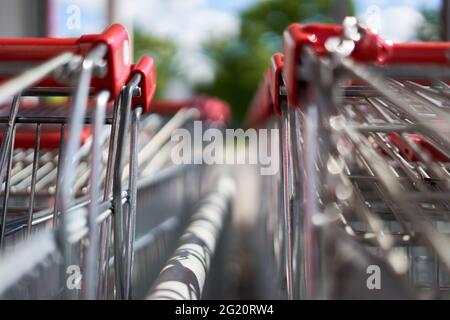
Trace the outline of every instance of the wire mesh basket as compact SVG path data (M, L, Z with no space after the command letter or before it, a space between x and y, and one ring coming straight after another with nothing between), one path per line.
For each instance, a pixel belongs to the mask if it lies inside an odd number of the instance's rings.
M333 299L410 298L448 298L450 262L448 251L449 239L448 202L449 156L448 63L449 43L388 43L361 25L353 18L346 18L342 26L291 24L284 34L284 53L273 56L272 66L255 99L249 119L249 126L269 126L280 130L279 150L281 157L281 175L266 179L265 188L273 191L273 198L265 204L266 241L270 243L272 264L278 275L278 287L288 298Z
M0 151L1 193L2 204L0 273L9 277L2 277L0 283L0 298L29 299L126 299L144 297L166 260L173 251L176 241L199 199L214 186L214 169L192 164L178 166L171 162L171 133L178 128L192 129L194 120L201 120L208 126L223 127L229 119L229 106L217 99L203 97L189 101L151 104L156 85L156 73L153 59L143 56L137 64L131 64L128 34L121 25L113 25L102 34L83 36L77 39L0 39L0 121L2 126Z

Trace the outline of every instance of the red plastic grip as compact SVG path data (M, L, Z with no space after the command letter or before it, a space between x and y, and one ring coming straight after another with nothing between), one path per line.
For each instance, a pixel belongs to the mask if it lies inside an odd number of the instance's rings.
M267 71L263 80L260 85L258 90L250 106L249 113L245 122L246 127L258 127L263 125L275 112L281 116L280 99L279 88L283 82L282 73L284 65L284 57L282 53L277 53L272 56L271 62L271 66Z
M137 64L133 65L130 77L130 79L137 73L141 75L141 81L139 85L141 89L141 95L138 97L133 97L133 106L139 105L143 107L143 112L148 112L150 107L151 102L154 96L156 88L156 69L154 61L151 57L147 56L143 56Z
M391 47L390 54L384 58L383 64L406 64L410 63L433 64L448 65L449 63L450 42L413 42L409 43L404 43L392 44Z
M36 142L36 131L34 126L24 124L18 126L16 130L14 144L14 148L25 149L33 149ZM53 150L59 148L60 144L60 139L61 135L60 128L55 126L48 126L43 128L42 128L40 136L40 149ZM81 144L84 144L91 135L93 130L89 127L84 127L82 131L81 137ZM3 134L4 130L0 130L0 144L3 138Z
M195 99L195 105L198 105L202 113L203 119L213 121L229 122L231 118L231 110L229 105L224 101L220 99L213 97L199 97Z
M279 103L280 103L279 98L280 98L279 89L283 81L282 77L282 73L284 66L284 57L282 53L277 53L272 56L271 63L271 67L269 70L269 88L272 100L274 111L280 115L281 115L281 109Z
M193 105L193 100L179 100L175 101L171 100L155 100L157 101L152 101L150 109L150 112L155 113L166 116L171 116L173 115L183 108L185 108Z
M362 39L358 42L352 54L352 58L362 63L383 64L383 65L416 63L421 64L449 64L448 53L450 46L450 42L406 43L394 44L384 41L379 35L375 34L366 28L363 32ZM284 33L284 39L283 46L285 57L285 66L283 72L283 76L285 80L290 104L296 106L298 105L298 91L297 72L298 68L301 64L301 50L306 46L310 46L317 54L321 55L325 53L325 41L331 37L340 37L342 33L342 27L338 25L325 25L317 24L303 25L295 23L288 27Z
M416 134L408 134L406 138L420 146L424 150L429 153L428 154L434 161L443 162L450 162L450 159L432 145L431 143L421 136ZM395 146L398 148L400 153L409 160L414 162L420 159L414 150L402 139L398 133L393 133L388 136L388 140Z
M253 127L253 128L262 126L266 121L267 119L271 117L274 111L272 100L270 92L270 83L268 80L270 77L270 70L266 71L263 81L261 81L257 91L250 105L249 111L246 117L245 123L245 127Z
M231 113L229 105L224 101L214 97L198 97L193 99L173 101L153 101L149 110L153 113L157 113L163 115L170 116L182 109L185 108L195 107L199 109L204 120L217 121L229 122L231 118Z
M110 91L113 98L117 97L121 89L129 77L131 65L131 54L128 34L125 28L119 24L115 24L106 29L102 34L92 35L86 35L73 39L51 38L23 38L19 39L9 38L0 39L0 61L16 62L42 62L50 59L64 52L69 52L85 56L98 44L103 44L107 45L108 49L105 59L107 63L107 74L104 78L93 77L92 85L96 91L106 89ZM35 86L55 87L64 86L53 79L45 79Z
M298 67L300 64L301 51L305 45L311 46L317 53L322 53L325 51L324 44L326 40L330 37L339 35L341 30L341 26L329 25L318 25L316 24L304 26L298 23L295 23L288 26L284 33L283 49L285 66L283 70L284 78L286 82L285 84L287 89L289 102L293 105L297 105L298 97L297 72Z

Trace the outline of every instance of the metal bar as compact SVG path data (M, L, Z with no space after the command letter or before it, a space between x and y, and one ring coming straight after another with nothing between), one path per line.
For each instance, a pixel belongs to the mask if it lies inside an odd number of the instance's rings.
M104 193L104 201L110 198L112 190L113 176L113 165L115 162L116 157L117 143L120 121L120 109L123 97L123 89L114 103L114 109L111 129L109 150L106 168L105 182Z
M108 295L109 276L110 258L110 246L112 242L113 217L110 215L106 220L106 226L107 224L106 231L106 240L105 259L104 280L102 283L104 284L103 289L103 296L102 294L103 299L107 299Z
M57 171L55 191L54 209L53 212L53 226L56 226L58 223L58 217L61 211L61 206L62 206L61 202L62 200L60 196L60 185L62 184L61 179L63 179L62 170L64 159L65 153L64 155L65 146L65 142L64 144L65 138L64 134L65 132L65 127L63 124L60 129L60 140L59 145Z
M0 149L0 177L2 177L3 171L3 166L4 166L7 153L9 152L13 137L13 129L15 125L16 121L16 117L19 109L20 103L20 94L15 96L12 102L10 112L8 119L7 126L4 131L4 135Z
M81 69L75 89L74 94L69 126L68 138L65 144L64 156L60 170L60 175L57 188L60 188L56 200L61 210L61 226L58 230L58 234L62 248L65 266L66 268L70 265L74 264L71 249L71 239L76 235L69 224L66 214L73 202L74 197L72 188L75 177L75 172L74 168L78 167L78 160L75 156L80 146L80 139L83 128L83 122L86 112L89 95L89 88L96 63L104 57L109 47L103 44L99 44L86 56L81 65ZM78 293L65 287L64 296L68 298L75 298ZM71 224L77 222L72 218ZM78 228L75 232L79 232Z
M140 129L139 124L142 108L138 107L132 114L132 119L130 137L130 151L129 180L129 211L127 225L126 254L125 267L126 265L125 276L125 291L130 299L132 296L131 278L133 270L134 255L135 229L136 220L137 200L137 183L138 163L139 129Z
M354 132L352 132L350 128L345 128L350 138L360 149L362 155L370 166L372 170L378 174L382 183L383 187L386 191L386 195L396 200L396 203L403 209L402 211L416 227L418 231L423 233L424 239L435 251L441 260L446 269L450 271L450 256L445 248L450 242L448 237L437 232L435 228L427 217L423 213L421 208L415 203L411 203L405 197L404 192L396 179L392 176L385 173L389 172L389 167L381 157L371 148L369 143L366 138L361 136Z
M15 131L15 118L17 114L20 104L20 94L15 96L12 102L8 123L5 129L6 134L4 136L0 150L0 171L1 183L3 186L3 173L5 161L8 153L7 171L6 175L4 199L3 198L2 220L0 240L0 248L4 248L4 241L6 225L6 217L9 197L10 179L11 170L13 155L13 151Z
M131 80L123 91L120 113L120 122L117 140L117 159L115 159L113 175L113 196L114 218L114 236L115 260L116 294L118 299L125 299L129 298L128 292L125 291L125 270L124 261L125 248L124 239L126 239L125 230L125 217L121 199L122 191L122 177L124 158L125 139L129 129L129 117L132 99L135 89L139 84L142 77L137 73Z
M36 123L45 124L68 124L70 121L70 116L56 116L40 117L24 116L18 115L16 118L16 123L33 124L38 124ZM92 117L87 117L83 119L82 123L85 124L92 124ZM8 119L7 117L0 117L0 123L7 123ZM112 122L112 118L111 120L108 116L105 121L105 124L111 124Z
M357 64L346 58L342 58L340 61L341 65L349 74L353 75L360 80L364 81L373 87L383 96L394 104L394 107L397 107L399 111L407 114L410 120L416 123L420 123L423 127L423 131L431 138L437 142L439 142L440 147L448 154L450 154L450 143L447 138L445 133L436 129L436 127L430 124L417 113L417 110L412 110L411 105L403 100L411 98L406 92L395 92L386 84L391 84L397 87L396 85L370 72L360 65ZM444 121L450 124L450 114L441 110L441 109L430 104L426 104L426 108L433 111L434 114Z
M214 255L217 247L217 243L222 233L227 226L227 219L230 213L230 205L234 197L234 182L228 176L224 176L219 179L217 189L210 193L204 200L203 204L192 217L188 226L184 233L180 238L180 242L172 257L170 258L158 277L153 287L148 294L147 299L154 300L196 300L201 298L207 275Z
M69 87L53 88L55 87L40 87L38 88L28 88L23 91L23 96L27 96L34 97L32 96L43 97L54 97L52 96L59 97L68 97L72 96L73 88ZM90 95L94 94L91 90Z
M294 299L294 289L293 266L293 223L291 207L290 206L291 202L290 173L291 168L290 149L289 141L290 137L290 124L288 120L288 112L287 105L284 105L284 110L282 110L281 127L280 144L282 156L282 176L283 210L284 214L283 218L284 224L283 222L284 235L283 239L284 243L284 253L286 273L287 290L288 298L290 299Z
M38 161L39 157L40 139L41 135L41 128L40 124L37 124L36 129L36 139L34 148L33 165L32 176L31 181L31 185L28 216L27 229L27 237L29 237L31 233L34 207L35 192L37 171L39 165Z
M191 108L187 110L183 109L179 111L162 127L144 147L140 151L138 157L138 163L140 167L145 167L155 154L155 153L159 151L166 141L170 140L171 135L174 129L182 127L186 122L196 119L200 116L199 110Z
M71 204L73 195L71 190L74 179L74 170L71 168L76 168L78 163L74 159L80 144L79 138L83 128L83 119L86 113L89 90L89 86L94 68L95 62L103 58L107 51L107 47L104 45L99 45L89 53L82 63L82 67L74 94L73 105L71 109L71 114L69 128L68 139L65 148L64 156L60 173L63 177L58 181L61 183L59 197L62 213L66 211ZM62 214L62 220L64 221L64 214Z
M5 244L5 237L6 219L8 207L10 188L10 179L13 155L14 143L15 129L15 125L13 125L12 130L12 138L9 150L8 161L6 171L5 186L4 199L3 197L2 220L1 230L0 243L0 249L3 249Z
M101 189L101 170L102 136L106 106L110 95L108 91L101 91L96 98L96 102L94 119L93 140L91 145L90 174L90 201L88 211L89 245L87 249L84 271L82 294L84 299L94 299L97 297L98 271L98 236L98 227L97 218L99 214L99 206L98 202L100 199Z
M57 252L57 247L53 233L47 230L36 235L16 248L13 253L8 253L2 254L1 258L2 264L0 264L0 274L9 276L0 277L0 297L9 289L13 286L25 275L37 265L38 265L52 254Z
M47 76L52 72L58 68L70 62L76 56L71 53L63 53L36 67L27 71L16 77L12 79L7 81L0 86L0 104L5 103L9 97L14 95L32 85L43 78Z

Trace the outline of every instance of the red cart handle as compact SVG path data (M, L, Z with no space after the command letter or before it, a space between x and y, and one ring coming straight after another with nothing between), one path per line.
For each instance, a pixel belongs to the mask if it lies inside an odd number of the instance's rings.
M153 59L147 56L143 56L133 68L130 78L138 72L142 78L139 85L141 89L141 95L138 97L133 97L132 106L143 106L144 112L148 111L150 103L154 95L156 84L156 72ZM15 147L25 149L30 149L34 147L36 139L36 133L34 125L21 124L16 130L15 139ZM60 140L61 136L59 127L49 127L43 127L41 131L40 146L41 149L57 149L60 145ZM82 131L81 138L81 144L84 144L92 134L92 128L89 126L85 126ZM1 130L0 135L0 142L2 141L3 133ZM91 105L92 101L87 103ZM112 103L108 106L112 107Z
M274 109L271 95L270 91L270 81L267 80L270 79L270 70L267 70L265 74L264 79L261 81L257 91L250 105L249 111L246 118L245 123L245 127L252 128L256 128L261 126L274 114Z
M133 97L132 102L133 106L139 106L143 107L143 112L148 112L150 107L151 102L154 96L156 88L156 69L154 61L151 57L147 56L142 56L138 63L132 66L132 70L130 75L130 79L136 74L141 74L141 80L139 85L141 90L141 95L138 97Z
M156 101L152 102L151 107L151 112L160 114L170 116L174 114L183 108L187 108L194 107L199 109L201 113L202 119L206 120L215 121L220 121L228 123L231 119L231 115L230 106L224 101L214 97L198 97L193 99L173 101Z
M21 124L16 130L14 144L14 148L25 149L33 149L35 145L37 137L36 136L36 130L34 126L27 124ZM60 128L52 127L45 127L41 129L39 145L39 149L51 150L58 149L60 146L61 133ZM85 144L87 140L91 137L92 133L91 127L84 127L80 137L81 145ZM3 135L4 131L0 131L0 144L4 136Z
M213 121L219 121L229 123L231 118L231 111L229 104L222 100L215 97L199 97L194 100L195 105L199 107L201 111L203 119Z
M250 106L250 111L245 122L245 127L257 127L261 126L275 113L281 115L280 100L280 94L279 90L282 83L284 83L282 76L282 72L284 67L284 55L280 53L277 53L272 56L271 62L271 66L266 73L264 79L261 83L257 92Z
M352 58L363 63L370 63L387 65L394 64L407 64L411 63L430 64L440 64L449 65L448 52L450 49L450 42L406 43L393 44L385 41L378 35L364 28L361 40L357 42L354 50L352 53ZM298 96L297 73L298 67L301 63L301 50L306 46L311 47L318 55L326 54L325 43L330 37L341 37L343 29L341 25L322 25L318 24L304 25L294 23L289 26L284 33L284 41L283 45L285 57L285 67L283 73L287 89L289 101L292 105L298 105Z
M277 53L272 56L271 63L271 67L268 74L270 78L268 80L270 93L272 100L274 111L280 115L281 115L280 100L280 92L279 92L281 85L283 82L282 76L282 72L284 67L284 55L280 53Z
M416 134L408 134L405 138L418 145L421 149L426 151L433 161L444 162L450 162L450 159L441 152L427 140L421 136ZM409 160L415 162L420 160L420 158L416 152L404 141L398 133L391 133L388 137L388 139L392 144L398 148L400 153Z
M100 44L104 44L109 48L105 58L107 65L107 75L101 78L97 77L93 78L92 85L96 91L102 90L106 89L110 91L112 98L116 98L129 76L131 64L131 54L128 34L125 28L119 24L115 24L106 29L102 34L92 35L85 35L78 38L69 39L55 38L6 38L0 39L0 61L16 62L40 62L45 61L65 52L70 52L75 54L84 56L90 52L94 47ZM43 87L54 86L59 87L64 85L59 83L53 79L45 79L36 85Z

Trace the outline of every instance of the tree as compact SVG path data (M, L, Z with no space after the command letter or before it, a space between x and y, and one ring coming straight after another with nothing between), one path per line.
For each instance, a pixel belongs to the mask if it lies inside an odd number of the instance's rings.
M439 10L427 9L422 9L421 12L425 19L423 23L419 27L417 31L418 38L422 41L439 41L441 38L441 19Z
M167 86L169 82L177 77L181 76L177 70L176 66L174 64L173 58L177 52L176 45L168 40L145 34L137 29L134 34L134 61L136 61L143 55L150 55L155 61L157 72L157 86L155 98L162 98L164 90Z
M241 17L241 27L239 37L226 41L216 41L209 43L205 50L215 63L215 81L211 84L198 87L199 91L221 98L229 102L233 110L233 118L239 122L243 120L248 106L269 64L271 55L281 50L283 32L289 24L297 21L306 22L332 22L333 0L325 0L310 1L306 0L266 0L257 3L252 7L242 12Z

